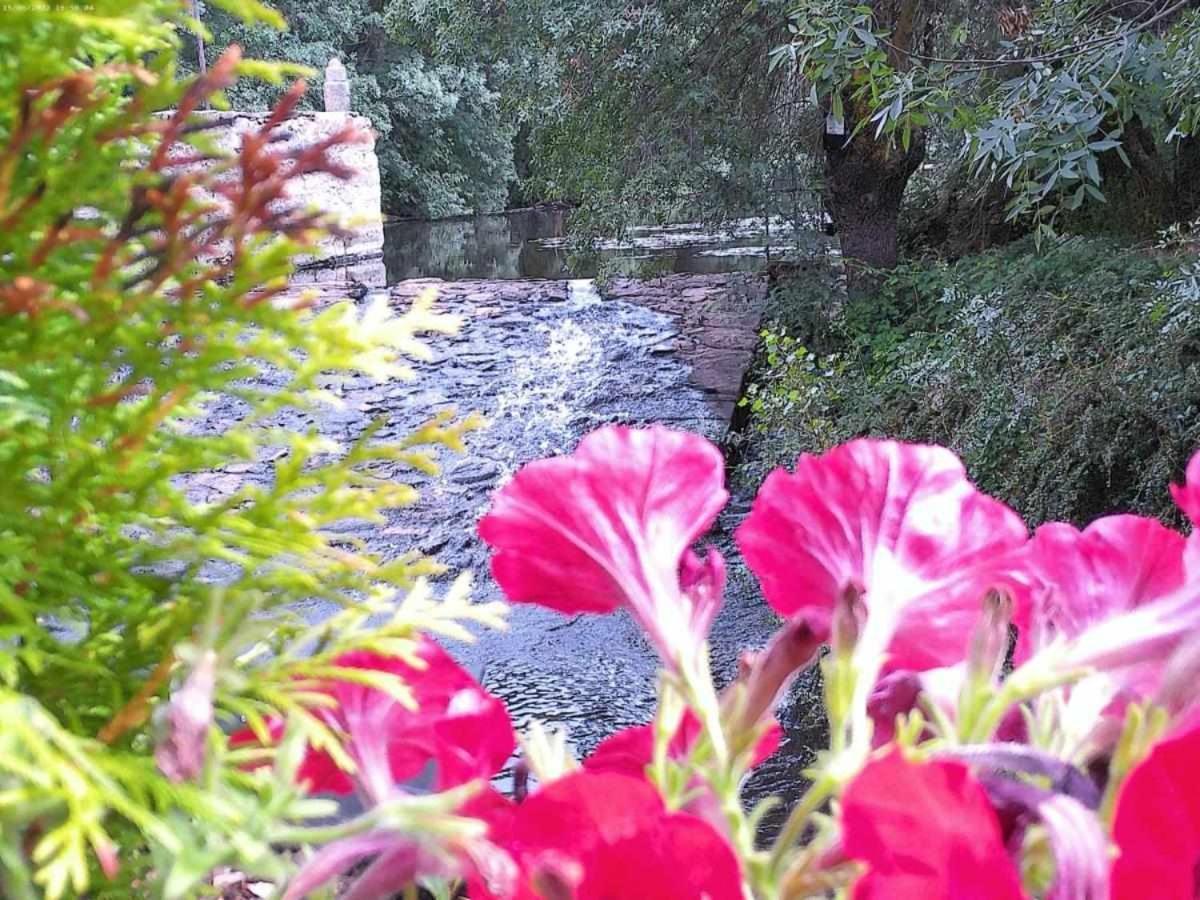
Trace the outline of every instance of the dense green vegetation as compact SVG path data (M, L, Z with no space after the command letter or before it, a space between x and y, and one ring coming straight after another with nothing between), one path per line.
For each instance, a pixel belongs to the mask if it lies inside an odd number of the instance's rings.
M1200 205L1200 144L1194 134L1200 112L1200 12L1188 3L1114 4L1089 0L994 6L939 0L876 0L863 4L785 0L578 4L556 0L393 2L365 0L332 11L308 0L286 0L279 5L294 27L287 36L232 30L211 16L217 42L244 39L254 54L321 64L335 51L348 58L358 104L378 125L389 197L396 211L431 214L498 207L506 184L513 199L567 198L578 204L573 225L580 234L611 234L632 221L769 212L803 220L823 209L839 232L851 298L802 278L776 290L777 320L766 337L766 361L751 399L761 440L746 464L758 466L862 432L888 433L948 443L962 451L988 487L1036 516L1080 519L1123 505L1166 513L1158 485L1176 474L1195 437L1188 256L1152 246L1159 231L1194 217ZM883 284L863 265L901 268ZM961 257L1016 240L1008 249Z
M775 321L765 334L761 367L746 399L752 423L741 471L748 483L758 483L767 468L790 463L798 452L817 451L863 433L945 444L960 452L981 487L1020 508L1036 522L1058 518L1078 522L1112 511L1134 510L1174 520L1178 515L1161 485L1177 479L1200 438L1200 274L1193 245L1164 241L1158 246L1126 247L1110 239L1068 238L1038 253L1031 238L952 264L909 265L895 272L875 298L838 303L810 277L780 283L774 292Z
M314 88L304 105L320 109L323 68L334 55L344 60L351 83L352 109L368 117L375 131L387 211L393 214L432 218L504 209L515 178L513 147L514 128L501 109L500 98L478 64L441 62L422 51L419 41L387 32L384 26L400 3L365 0L332 3L319 0L285 0L274 4L289 25L284 31L262 22L247 23L218 9L207 10L202 19L211 34L205 48L209 62L232 43L240 45L248 57L301 64L312 68ZM237 108L262 109L271 106L281 95L282 87L245 78L229 91L230 102ZM194 47L183 58L192 66Z
M1045 240L1078 221L1082 206L1119 200L1133 205L1129 223L1148 230L1193 214L1198 197L1193 185L1200 153L1192 133L1198 107L1200 15L1184 3L1108 4L1086 0L997 7L924 0L879 0L867 4L815 2L728 4L713 0L673 11L671 28L653 32L640 21L651 14L609 11L616 24L605 31L584 91L560 118L589 134L611 125L609 145L625 149L604 167L586 166L587 177L617 184L641 151L669 134L686 134L697 118L717 120L700 126L705 150L735 171L732 135L749 134L763 172L758 191L778 186L781 173L807 156L824 156L821 192L840 234L852 290L874 284L862 264L887 268L897 262L897 218L909 182L927 157L939 161L943 178L958 166L965 170L958 190L968 192L990 182L997 184L1005 216ZM657 155L668 167L692 169L682 154ZM770 64L766 68L747 62L766 46Z
M499 208L507 199L567 198L581 205L575 226L588 233L610 232L634 220L772 212L801 217L824 207L839 230L853 291L876 285L868 267L891 267L899 259L899 217L905 190L925 159L938 159L943 183L954 187L932 210L940 216L982 190L1003 218L1042 241L1080 225L1086 207L1109 202L1128 226L1147 232L1195 214L1200 150L1193 133L1200 111L1200 13L1186 2L1114 3L1080 0L1000 7L943 0L877 0L863 4L809 0L672 0L632 6L613 0L584 4L551 0L409 2L364 0L341 4L280 0L278 6L293 28L285 35L232 25L217 12L207 17L216 50L237 39L254 55L321 65L335 52L347 58L358 108L370 115L378 130L390 211L426 215ZM237 102L261 102L260 94L235 94Z

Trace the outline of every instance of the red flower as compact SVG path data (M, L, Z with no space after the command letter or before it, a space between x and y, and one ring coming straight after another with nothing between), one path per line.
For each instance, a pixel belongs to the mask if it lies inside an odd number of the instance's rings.
M739 865L728 843L709 825L691 814L667 812L657 791L642 779L611 773L577 772L548 784L519 805L491 821L490 838L510 852L520 868L523 888L518 897L568 897L574 900L603 900L635 894L641 900L742 900ZM470 896L479 900L495 896L479 885L471 884Z
M336 700L336 707L315 709L315 714L346 737L346 749L356 766L355 773L344 772L326 752L309 747L297 776L315 791L347 794L358 788L376 803L392 793L395 785L420 775L431 761L436 767L435 787L440 790L494 775L513 752L516 738L502 701L488 693L435 642L421 638L415 653L420 665L360 650L340 656L335 663L342 668L375 670L399 676L411 689L417 709L409 709L382 690L349 681L332 682L322 689ZM245 744L256 740L249 728L233 734L232 744ZM274 722L271 728L277 738L283 723Z
M539 604L566 613L608 613L626 605L669 664L692 658L698 652L720 603L725 565L714 549L701 561L688 548L710 525L728 498L723 486L724 461L718 449L701 437L656 426L643 430L611 425L588 434L572 455L536 461L523 467L510 483L496 493L490 511L479 523L479 534L493 549L492 574L511 601Z
M593 772L614 772L642 778L653 759L653 725L644 725L624 729L605 738L582 763L585 770ZM668 747L668 755L675 760L684 760L701 734L701 723L692 712L688 709ZM750 766L757 766L771 756L779 747L783 729L773 721L755 746Z
M1200 794L1200 717L1193 715L1153 748L1128 776L1117 795L1112 836L1120 852L1112 867L1111 900L1139 900L1151 896L1159 900L1194 900L1200 896Z
M956 663L962 659L988 589L1003 584L1011 587L1010 552L1024 544L1027 532L1019 517L1006 506L974 489L956 455L943 448L860 438L819 456L801 455L792 474L778 469L766 479L735 539L748 564L758 577L769 604L780 614L827 625L835 605L849 589L862 595L868 618L858 642L864 654L886 659L887 668L918 671Z
M1018 900L1024 896L1018 872L1003 843L999 821L983 789L963 763L941 760L920 764L907 762L897 749L867 765L843 793L841 817L843 849L846 857L866 863L867 869L852 886L852 900L965 900Z

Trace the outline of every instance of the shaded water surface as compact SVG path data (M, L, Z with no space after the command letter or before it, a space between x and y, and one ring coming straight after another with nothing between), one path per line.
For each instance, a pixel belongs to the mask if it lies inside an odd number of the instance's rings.
M598 241L591 256L572 253L568 236L566 209L538 208L482 216L430 221L396 221L385 226L384 257L389 283L414 277L436 277L449 280L468 278L595 278L601 265L631 275L650 268L655 274L704 274L758 270L770 259L823 247L824 238L814 229L798 233L781 220L741 219L717 228L694 223L630 227L622 237Z

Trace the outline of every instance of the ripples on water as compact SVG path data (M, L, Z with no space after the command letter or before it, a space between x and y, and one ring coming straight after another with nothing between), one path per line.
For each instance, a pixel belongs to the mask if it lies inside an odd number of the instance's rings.
M614 402L614 369L667 364L667 360L613 352L615 345L630 343L634 334L670 328L645 311L604 306L593 281L598 261L632 271L637 264L650 261L659 272L704 273L760 269L770 257L806 242L815 248L822 240L815 228L797 238L779 223L745 219L717 232L694 224L632 228L620 239L598 243L594 258L583 267L568 251L563 210L528 210L501 215L435 222L400 222L386 227L385 260L389 282L418 277L457 279L569 278L568 302L557 308L569 315L533 313L524 352L494 369L496 406L485 411L493 426L482 439L498 441L489 452L506 478L520 461L571 450L594 417L626 419L606 406ZM483 635L479 644L454 650L507 705L519 732L534 722L566 730L572 750L581 758L614 731L648 722L654 714L656 659L627 615L569 617L527 607L515 608L510 632ZM748 779L744 795L750 803L774 794L790 805L805 785L803 774L826 739L817 680L811 674L800 678L779 711L786 737L779 751ZM716 539L730 563L728 598L711 634L714 673L721 684L733 676L740 651L763 646L778 625L750 575L738 563L729 539L731 519ZM766 817L763 831L769 835L782 822L782 809ZM494 596L495 588L481 577L477 597ZM471 567L476 560L446 558L452 568ZM511 785L511 765L497 780L502 789ZM632 401L635 391L618 394Z
M797 251L808 252L827 243L813 223L798 232L783 220L741 219L715 229L695 223L630 227L622 238L599 241L590 260L571 255L566 224L567 212L561 209L529 209L500 214L432 221L398 221L386 225L384 256L389 283L408 278L435 277L446 279L485 278L594 278L602 261L628 274L636 274L642 266L651 265L656 273L715 273L759 270L769 258L785 257Z
M623 612L605 616L565 616L527 607L516 607L512 630L505 636L487 636L476 657L485 687L505 700L519 733L535 722L567 732L568 744L578 759L588 755L600 741L617 730L650 722L654 714L657 661L633 620ZM779 751L758 768L745 785L743 796L749 805L775 794L784 804L764 818L762 832L764 838L774 835L789 807L808 783L803 773L815 760L816 748L827 746L827 726L822 709L819 677L814 669L800 676L777 711L785 735ZM741 651L764 646L780 623L764 604L756 584L732 550L728 526L717 533L714 540L729 561L729 580L725 602L710 636L714 676L721 687L733 677ZM506 790L511 784L511 765L498 777L498 787Z

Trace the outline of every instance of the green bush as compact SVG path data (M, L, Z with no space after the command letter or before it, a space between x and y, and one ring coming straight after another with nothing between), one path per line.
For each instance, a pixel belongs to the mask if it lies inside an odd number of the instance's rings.
M222 95L239 66L231 52L190 85L174 76L184 6L173 0L83 0L0 7L0 472L0 893L5 898L88 896L191 896L218 865L279 879L289 864L272 846L308 842L309 819L330 810L292 787L288 765L247 772L247 751L227 748L222 729L283 714L289 722L279 759L294 764L305 739L335 748L337 738L312 713L314 676L364 679L331 664L337 654L358 646L404 653L418 628L460 634L463 619L495 621L495 609L468 607L460 591L440 606L419 590L394 600L436 566L416 553L388 561L332 541L322 529L345 519L381 520L383 510L412 502L415 490L372 469L435 469L435 445L456 446L469 422L438 418L399 445L363 439L345 448L269 425L277 410L327 403L319 387L323 373L342 371L405 378L402 356L422 351L416 335L455 326L422 301L400 317L381 305L362 313L345 303L308 310L308 300L282 294L294 257L318 236L321 218L286 203L288 182L305 172L335 172L329 151L355 134L297 152L279 150L263 133L247 136L237 157L217 158L202 170L187 162L212 151L187 112ZM188 498L188 478L222 465L274 458L269 484L246 483L223 500L200 504ZM288 609L314 596L344 605L344 612L311 628ZM235 411L216 435L191 426L220 394ZM250 14L262 11L251 3L229 0L223 5ZM386 678L378 686L399 693L405 686ZM268 369L275 389L255 379Z
M1028 240L953 264L920 264L897 271L878 297L844 304L831 303L828 287L794 282L778 291L776 324L764 334L765 355L746 402L751 407L751 440L742 465L743 477L755 482L765 469L790 462L798 452L820 450L858 434L879 434L946 444L961 453L979 486L1025 511L1033 521L1056 519L1080 522L1117 510L1133 510L1173 520L1177 517L1161 485L1180 478L1188 456L1200 442L1200 265L1164 252L1122 246L1107 241L1073 238L1039 254Z

